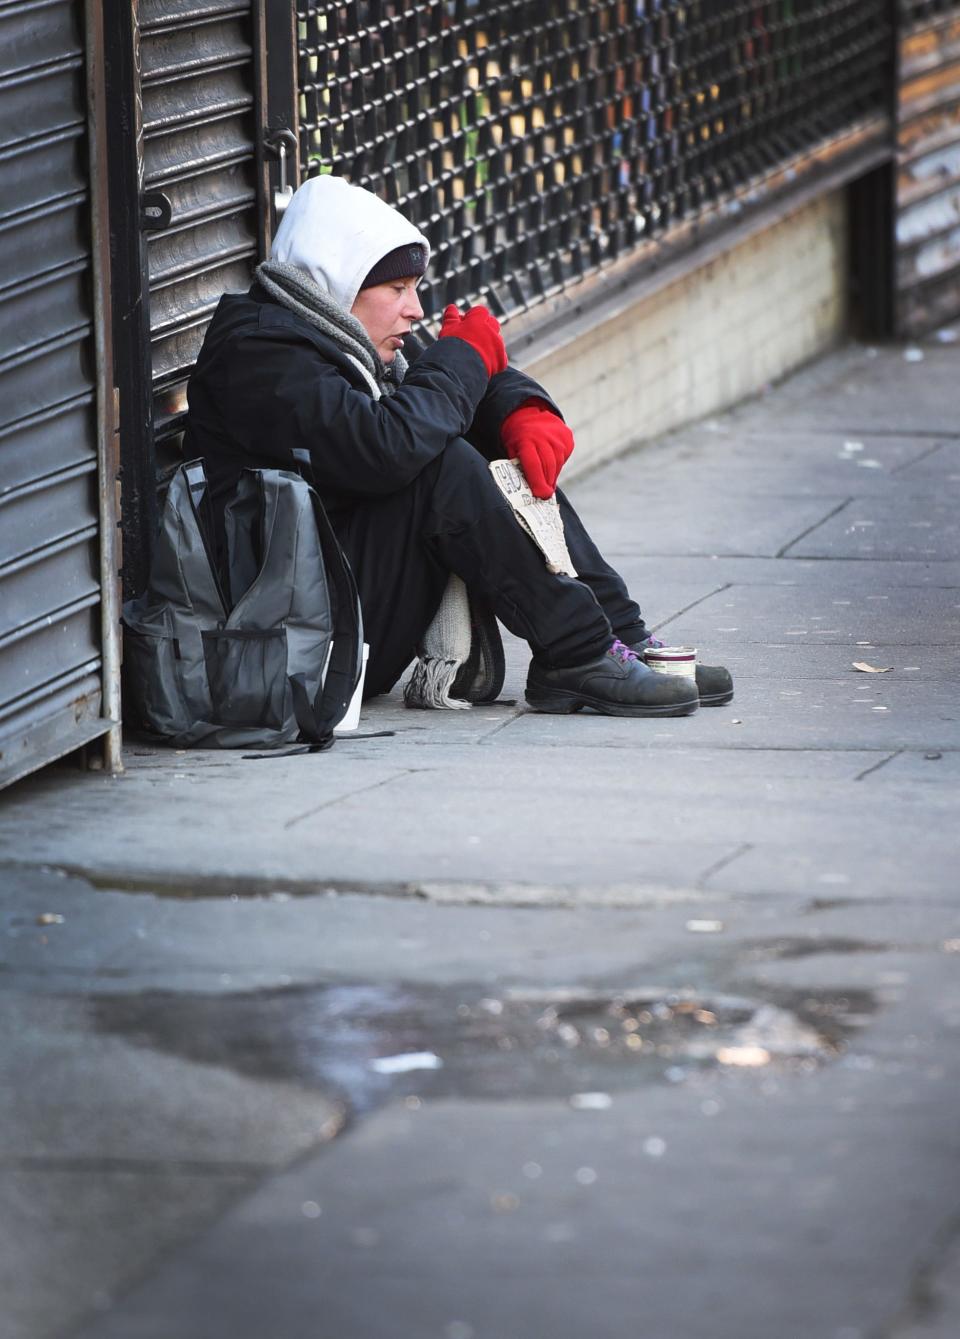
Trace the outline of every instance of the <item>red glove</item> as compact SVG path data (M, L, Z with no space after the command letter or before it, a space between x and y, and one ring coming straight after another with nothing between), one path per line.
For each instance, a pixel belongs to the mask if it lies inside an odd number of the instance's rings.
M573 434L564 422L541 399L529 399L503 421L500 431L501 441L511 459L518 459L533 494L539 498L548 498L553 495L561 469L572 452L574 445Z
M477 305L468 309L466 315L462 316L455 305L451 304L445 309L438 338L456 337L469 344L482 357L489 378L507 368L507 356L499 324L486 307Z

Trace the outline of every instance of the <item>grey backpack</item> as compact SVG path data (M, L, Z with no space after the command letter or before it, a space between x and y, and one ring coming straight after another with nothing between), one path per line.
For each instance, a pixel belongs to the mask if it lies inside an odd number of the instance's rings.
M212 517L202 461L181 465L171 480L162 513L146 591L123 607L125 718L176 746L232 747L285 745L299 737L315 748L328 747L358 685L361 670L362 624L355 581L316 492L299 475L275 469L245 470L226 509L226 568L221 581L214 558Z

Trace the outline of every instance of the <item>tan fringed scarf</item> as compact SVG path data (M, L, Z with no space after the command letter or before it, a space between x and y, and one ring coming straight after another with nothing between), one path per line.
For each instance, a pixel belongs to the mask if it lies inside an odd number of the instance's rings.
M476 703L494 701L502 689L505 669L503 647L496 619L490 606L470 593L461 578L451 573L439 608L417 649L418 658L403 691L407 707L435 709L460 709Z

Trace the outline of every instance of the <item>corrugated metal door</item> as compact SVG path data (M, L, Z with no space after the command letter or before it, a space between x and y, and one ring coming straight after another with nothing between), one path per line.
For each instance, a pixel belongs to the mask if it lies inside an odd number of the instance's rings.
M98 353L106 346L96 300L104 279L95 266L97 229L90 224L96 180L88 126L87 37L83 5L32 1L0 7L0 786L109 731L110 689L104 695L103 601L112 599L110 563L102 563L103 477L103 391L97 384Z
M143 589L155 521L157 477L176 459L188 378L216 303L224 291L245 289L266 246L272 220L268 206L269 168L265 144L272 126L292 126L295 111L293 6L256 0L214 3L210 0L138 0L107 39L111 95L129 116L111 162L111 213L120 235L113 260L124 509L124 584L127 594ZM268 46L280 56L290 47L285 64L270 63Z
M915 22L906 26L901 36L898 99L898 169L896 193L897 281L897 332L906 336L922 334L960 316L960 4L939 4L931 17L924 14L927 7L911 6L918 14Z

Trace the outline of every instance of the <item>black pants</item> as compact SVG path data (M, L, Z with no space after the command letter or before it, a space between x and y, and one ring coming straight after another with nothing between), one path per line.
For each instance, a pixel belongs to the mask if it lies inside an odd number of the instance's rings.
M615 635L632 642L647 635L641 614L619 575L604 561L573 508L558 490L567 543L579 579L549 573L539 550L520 527L479 452L462 439L452 442L406 489L332 514L331 518L357 579L370 655L365 686L367 697L390 690L413 657L416 647L439 606L450 572L458 574L471 590L489 600L497 616L510 631L528 642L535 657L551 665L575 665L604 652Z

